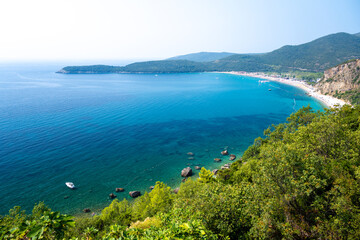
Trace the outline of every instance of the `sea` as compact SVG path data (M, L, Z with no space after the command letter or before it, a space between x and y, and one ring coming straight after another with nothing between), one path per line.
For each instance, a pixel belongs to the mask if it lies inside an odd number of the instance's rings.
M325 107L319 101L306 95L303 90L276 82L262 82L257 78L221 73L138 74L56 74L66 63L36 63L0 63L0 214L6 214L13 206L20 206L29 213L35 204L42 201L53 210L69 214L80 214L84 208L90 208L92 212L99 212L111 202L109 194L114 193L120 201L124 198L130 199L128 192L139 190L143 194L150 191L149 187L161 181L173 188L180 186L182 178L180 174L183 168L191 167L196 178L199 172L194 166L204 167L211 170L219 168L226 163L230 163L229 156L222 156L220 152L225 149L239 158L258 136L263 136L263 131L273 124L284 123L289 115L304 106L309 105L316 110L321 110ZM77 187L73 190L68 188L64 182L73 182ZM125 192L115 192L115 188L124 188ZM214 158L222 158L222 163L214 162ZM188 156L188 152L194 153L194 157Z

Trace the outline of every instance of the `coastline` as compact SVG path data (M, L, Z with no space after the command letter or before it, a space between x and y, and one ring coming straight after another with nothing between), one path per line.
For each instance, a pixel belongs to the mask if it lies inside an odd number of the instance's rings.
M338 99L334 97L321 94L316 88L312 86L305 83L305 82L293 79L288 79L282 78L275 76L270 76L266 75L263 73L256 72L252 73L248 72L241 72L234 71L230 72L222 72L224 73L237 75L254 77L268 80L278 82L289 85L299 88L307 92L309 96L313 97L325 104L327 107L332 108L339 106L341 107L342 106L349 103L341 99Z

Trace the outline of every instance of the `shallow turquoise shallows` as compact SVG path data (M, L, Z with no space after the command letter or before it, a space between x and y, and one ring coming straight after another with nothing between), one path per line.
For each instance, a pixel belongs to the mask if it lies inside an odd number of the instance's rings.
M259 83L259 79L220 73L168 74L151 74L65 75L54 73L63 66L55 65L4 65L0 65L0 214L5 214L12 206L19 205L29 211L36 202L43 201L54 210L75 214L86 208L96 211L110 203L109 194L114 192L119 199L128 198L128 191L139 190L143 193L158 181L162 181L173 187L179 186L181 180L180 171L190 165L197 176L198 172L193 166L203 166L211 170L229 162L229 156L221 156L220 152L226 148L232 153L240 156L269 125L284 122L289 115L300 108L309 104L316 109L322 109L322 105L299 89L274 82ZM64 184L69 181L73 182L78 189L71 190ZM124 192L115 193L115 188L125 188ZM222 163L215 163L213 158L222 158ZM188 152L195 153L194 159L189 159Z

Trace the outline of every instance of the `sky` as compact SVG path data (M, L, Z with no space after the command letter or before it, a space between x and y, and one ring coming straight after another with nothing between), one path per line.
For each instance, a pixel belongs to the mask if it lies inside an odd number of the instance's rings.
M304 43L326 35L339 32L356 33L360 32L360 0L327 1L323 0L251 0L247 1L237 0L30 0L0 0L0 61L64 60L121 59L162 59L178 55L204 51L220 52L249 53L269 52L285 45L295 45Z

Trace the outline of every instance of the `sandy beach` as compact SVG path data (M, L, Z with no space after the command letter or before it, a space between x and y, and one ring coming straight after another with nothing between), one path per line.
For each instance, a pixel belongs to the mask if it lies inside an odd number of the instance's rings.
M226 72L224 73L239 75L254 77L265 79L270 81L274 81L286 84L303 89L304 90L311 96L319 100L324 103L327 107L331 107L342 106L345 104L349 104L349 103L343 100L334 97L321 94L315 87L307 84L305 82L294 79L289 79L281 78L274 76L270 76L266 75L263 73L259 73L239 72L233 71L231 72Z

